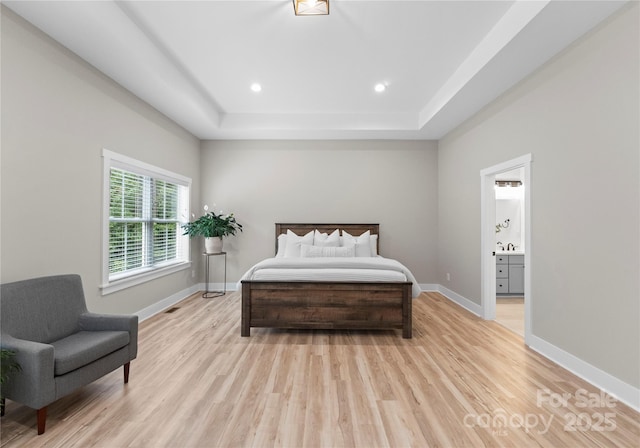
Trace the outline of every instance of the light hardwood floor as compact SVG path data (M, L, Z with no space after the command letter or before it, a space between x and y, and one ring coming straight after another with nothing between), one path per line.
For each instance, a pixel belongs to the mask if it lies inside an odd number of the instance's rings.
M240 296L237 292L215 300L192 296L179 304L174 312L160 314L140 324L139 357L132 362L130 384L123 385L121 369L49 406L46 434L36 436L35 411L9 401L2 422L2 447L275 447L540 447L637 447L640 440L640 415L623 404L606 401L595 388L522 345L522 339L495 322L482 321L436 293L423 293L413 304L414 328L412 340L403 339L399 331L369 332L290 331L253 328L251 338L240 338ZM588 399L590 407L581 407Z
M524 298L516 298L510 297L504 298L498 297L496 301L496 322L511 330L520 336L524 338Z

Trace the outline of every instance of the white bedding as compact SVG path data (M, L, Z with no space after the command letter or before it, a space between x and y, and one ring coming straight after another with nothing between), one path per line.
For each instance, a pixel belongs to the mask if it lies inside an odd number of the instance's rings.
M412 297L416 297L422 292L410 270L396 260L376 256L374 257L346 257L302 258L268 258L256 264L245 273L240 281L244 280L317 281L356 281L377 282L408 281L412 282Z

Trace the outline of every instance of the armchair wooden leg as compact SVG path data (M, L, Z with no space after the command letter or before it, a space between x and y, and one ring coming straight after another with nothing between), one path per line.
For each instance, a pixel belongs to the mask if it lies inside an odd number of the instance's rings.
M47 414L47 408L46 406L42 408L37 410L37 427L38 435L44 434L45 430L45 426Z
M129 361L128 363L124 364L124 382L125 384L128 383L129 377L130 365Z

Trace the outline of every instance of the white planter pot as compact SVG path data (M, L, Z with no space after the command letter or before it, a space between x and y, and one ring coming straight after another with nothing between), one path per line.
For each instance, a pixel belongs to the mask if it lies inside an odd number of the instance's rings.
M222 237L208 237L210 238L205 238L205 252L208 253L218 253L222 252L222 246L223 244Z

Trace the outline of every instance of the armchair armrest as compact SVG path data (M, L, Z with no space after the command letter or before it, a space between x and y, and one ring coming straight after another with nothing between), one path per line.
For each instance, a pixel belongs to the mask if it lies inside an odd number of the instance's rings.
M92 313L88 312L81 314L78 321L79 329L83 331L128 331L130 336L130 359L135 359L137 355L138 325L138 315L116 315Z
M21 371L11 375L8 381L2 387L4 395L8 398L22 403L30 407L37 409L47 405L56 399L54 376L54 349L52 345L15 338L6 334L2 334L0 343L1 347L15 352L14 360L21 366Z

